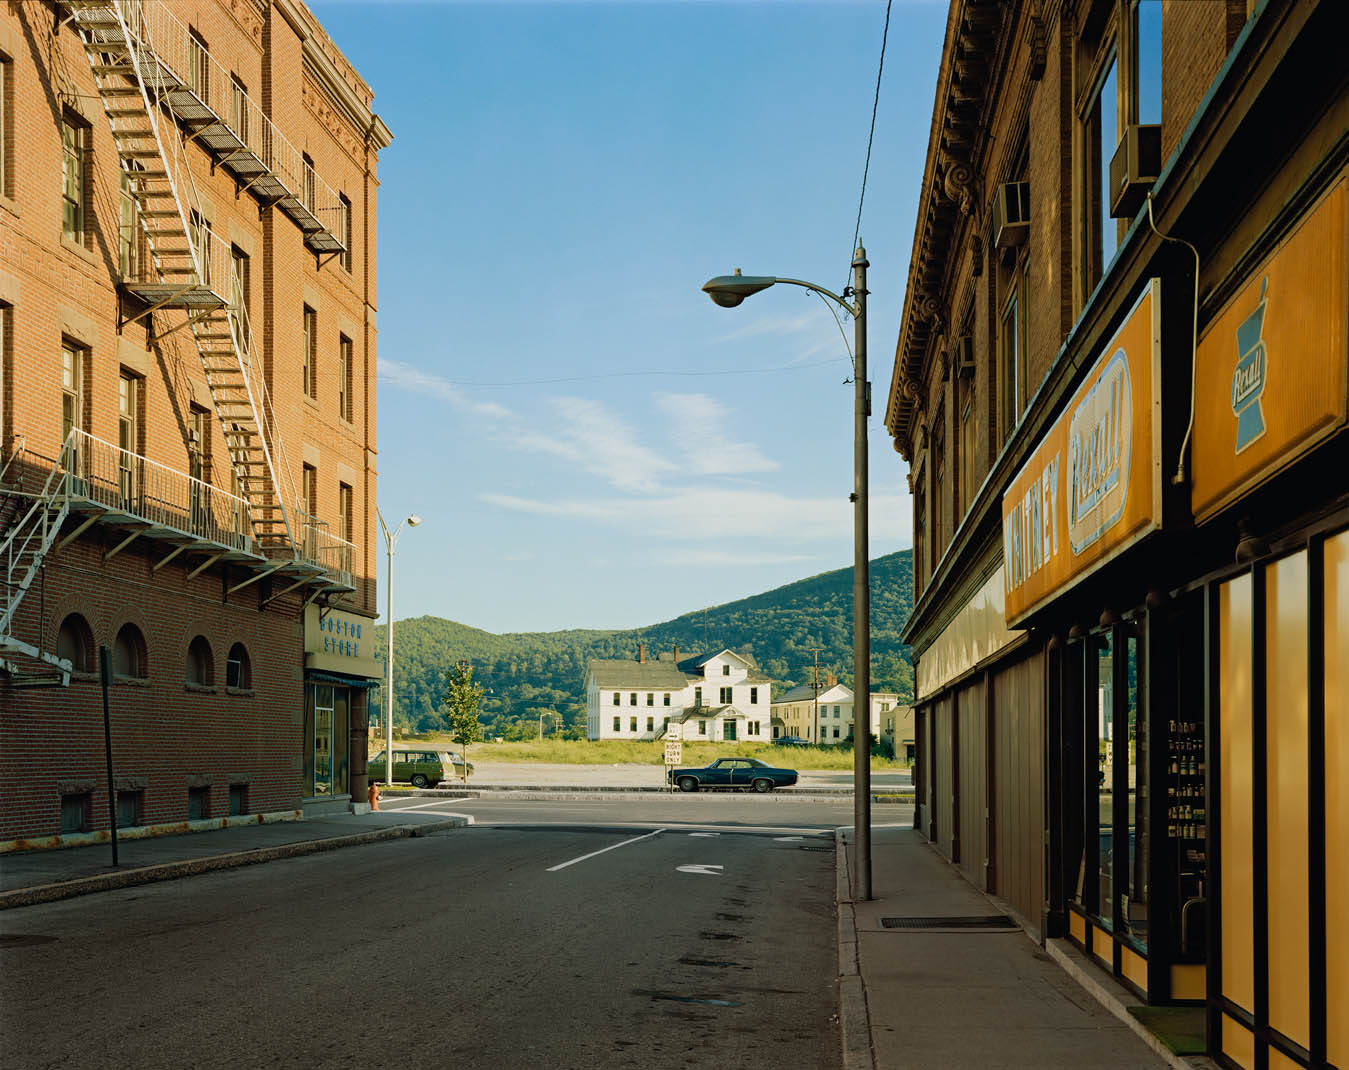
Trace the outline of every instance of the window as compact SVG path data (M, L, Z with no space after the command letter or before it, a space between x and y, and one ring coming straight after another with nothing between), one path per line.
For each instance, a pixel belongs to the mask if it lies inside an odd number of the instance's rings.
M621 705L621 694L618 692L613 692L613 705Z
M650 732L654 731L654 717L649 715L646 719L646 731Z
M999 331L1001 395L1002 405L1002 437L1004 441L1010 436L1025 409L1027 398L1027 354L1025 320L1028 259L1023 255L1010 272L1002 272L1004 300Z
M349 273L352 269L352 206L350 200L343 194L339 194L339 230L337 235L343 246L343 250L339 257L339 265Z
M88 831L91 800L91 793L74 793L61 795L61 810L60 833L67 834Z
M959 382L957 408L959 424L958 438L960 494L961 505L960 514L963 518L973 504L975 489L974 459L975 447L974 382L972 377L965 377Z
M647 693L646 698L646 706L654 706L654 693Z
M231 784L229 788L229 816L237 816L247 814L248 808L247 793L248 789L246 784Z
M251 672L251 663L247 650L242 643L235 643L229 650L227 658L227 670L226 687L242 690L248 690L252 689Z
M312 214L316 205L316 175L312 159L306 154L302 154L303 184L303 201L305 206Z
M188 49L188 86L203 104L210 104L210 66L209 49L205 40L195 28L189 28Z
M120 177L121 190L120 201L119 234L119 266L122 277L126 279L138 279L139 259L139 204L135 195L135 178L130 170L122 170Z
M215 238L210 220L194 209L190 213L190 221L192 233L192 240L196 245L199 257L200 269L200 284L206 288L221 280L212 279L212 266L214 262L214 246Z
M663 705L667 707L671 706L671 696L668 692L663 694Z
M637 716L633 716L629 718L630 726L630 730L633 734L637 732Z
M834 726L833 729L832 738L836 739L840 738L840 726Z
M723 704L729 704L732 700L732 687L721 687L719 690L719 702Z
M1089 295L1102 278L1105 268L1114 257L1118 244L1118 224L1110 215L1109 164L1119 142L1118 114L1117 59L1112 49L1106 62L1106 66L1088 103L1083 124L1083 174L1084 178L1082 231L1084 236L1083 301Z
M230 104L229 123L239 140L245 144L249 144L249 102L245 86L237 76L232 74L230 85Z
M303 393L310 398L317 398L316 381L317 312L306 305L303 309L302 355L303 365Z
M231 265L230 296L231 304L247 319L251 306L251 266L249 256L237 246L231 246Z
M722 675L726 676L730 675L730 664L722 664Z
M318 490L317 467L304 463L302 467L303 489L306 510L310 517L316 517L318 512Z
M210 817L210 808L209 799L210 791L209 787L196 787L188 789L188 820L204 820Z
M79 614L70 614L63 620L58 633L57 648L58 657L71 662L73 671L80 672L94 672L94 644L92 631L84 617Z
M939 407L933 422L931 437L931 446L933 481L933 517L933 559L940 559L946 545L946 524L949 513L944 493L946 452L945 433L946 425L944 404Z
M1130 96L1130 120L1138 124L1162 124L1162 36L1163 28L1161 0L1133 0L1131 7L1132 74Z
M349 543L354 543L354 522L353 489L349 484L339 483L339 507L342 529L342 538Z
M700 707L703 705L702 698L702 687L696 687L694 691L694 707Z
M188 649L186 664L186 680L188 684L205 687L213 685L213 659L209 644L203 636L198 635L191 642Z
M750 704L758 704L758 687L750 687L750 696L749 700Z
M344 421L352 422L352 394L353 352L352 340L339 334L338 401L339 415Z
M616 733L621 731L621 716L613 716L613 731Z
M63 343L62 362L62 441L68 440L72 431L83 427L83 375L84 351L67 343Z
M136 470L140 445L138 429L138 411L140 406L141 380L123 370L119 378L119 452L118 456L119 488L123 503L132 503L136 497Z
M117 633L114 649L114 675L126 679L143 679L148 677L145 639L136 625L128 622L124 624Z
M143 792L139 790L118 790L116 796L117 827L122 828L138 826L142 824L143 800Z
M638 696L636 692L630 693L629 700L629 705L634 706L638 705Z
M10 101L12 97L12 60L0 52L0 196L13 196L9 162L10 154L8 141L13 122L10 112Z
M706 720L698 720L698 735L706 735Z
M12 308L0 302L0 442L4 442L8 431L5 404L10 382L12 362L12 341L11 337L12 321Z
M85 180L88 139L88 128L78 124L69 117L64 117L62 123L62 225L64 238L77 244L85 245L86 184Z

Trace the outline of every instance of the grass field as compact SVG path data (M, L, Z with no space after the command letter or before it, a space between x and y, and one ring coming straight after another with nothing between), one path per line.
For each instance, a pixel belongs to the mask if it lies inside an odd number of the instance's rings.
M570 764L642 764L660 766L664 763L664 741L608 741L544 740L540 741L473 744L469 749L469 760L476 763L494 761L516 763L540 762ZM691 766L705 765L717 757L730 755L756 757L772 765L814 770L853 769L853 751L848 747L781 747L768 744L739 743L735 744L684 741L681 764ZM450 741L448 733L428 733L412 738L417 742L425 742L438 748L461 749ZM908 767L903 763L881 757L872 757L872 769L899 769Z

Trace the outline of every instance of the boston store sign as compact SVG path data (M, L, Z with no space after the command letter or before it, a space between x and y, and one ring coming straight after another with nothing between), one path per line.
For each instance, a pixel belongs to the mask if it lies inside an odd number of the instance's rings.
M1003 495L1004 578L1006 623L1013 627L1061 591L1075 583L1161 525L1160 396L1160 282L1152 279L1061 414Z

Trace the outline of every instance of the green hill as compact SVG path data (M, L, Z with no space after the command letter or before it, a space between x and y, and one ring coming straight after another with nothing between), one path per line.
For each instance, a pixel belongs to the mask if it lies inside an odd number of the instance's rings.
M396 622L395 724L401 730L421 730L444 725L436 712L448 667L462 658L474 664L476 678L491 690L482 703L484 732L509 738L527 738L537 734L540 712L561 716L564 736L585 738L584 672L591 658L636 658L639 643L646 642L648 658L679 647L682 655L729 648L750 652L763 670L775 679L774 694L811 679L817 646L821 678L829 671L851 686L852 568L828 572L750 597L638 629L494 634L441 618L425 616ZM911 550L876 558L871 565L872 617L872 689L897 691L905 702L912 698L913 670L899 636L913 603ZM378 650L386 644L383 626L376 628Z

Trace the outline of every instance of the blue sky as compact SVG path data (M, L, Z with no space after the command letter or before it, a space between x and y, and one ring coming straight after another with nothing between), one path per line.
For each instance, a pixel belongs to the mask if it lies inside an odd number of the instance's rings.
M375 108L396 134L379 163L379 502L389 520L417 512L424 522L399 538L394 617L436 614L495 632L643 626L851 563L853 417L848 357L837 325L820 299L801 288L776 286L731 311L714 306L698 288L711 276L732 271L807 279L837 292L846 286L886 7L875 2L477 2L310 0L325 27L375 90ZM882 426L946 14L945 3L894 0L861 233L871 261L869 350L875 409L870 426L873 557L912 545L906 470Z

